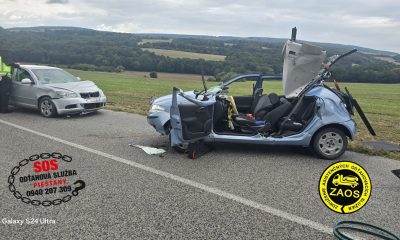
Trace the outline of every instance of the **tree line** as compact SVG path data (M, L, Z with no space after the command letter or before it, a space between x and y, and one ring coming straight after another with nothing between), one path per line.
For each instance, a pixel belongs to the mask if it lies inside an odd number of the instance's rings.
M170 42L152 42L137 44L142 40L142 36L133 34L105 32L83 29L28 31L8 30L0 28L0 36L1 48L8 50L9 55L16 61L42 64L63 65L73 68L86 70L109 71L121 71L125 70L142 71L153 71L177 73L189 73L210 75L219 80L223 76L231 75L235 73L262 72L266 74L282 74L282 52L283 42L270 42L241 39L222 40L212 39L180 38L174 39ZM380 60L369 54L355 53L337 64L334 71L339 80L351 82L367 82L400 83L400 66ZM207 61L200 59L174 58L161 56L145 50L146 47L222 55L226 56L225 61ZM326 49L330 55L343 53L347 49L339 48ZM395 55L395 59L400 57Z

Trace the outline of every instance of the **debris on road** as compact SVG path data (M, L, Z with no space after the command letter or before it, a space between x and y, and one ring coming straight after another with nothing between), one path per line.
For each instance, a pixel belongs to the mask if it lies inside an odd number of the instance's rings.
M150 155L155 155L162 154L166 152L164 149L151 147L139 145L129 144L129 146L131 146L136 147L141 149L145 152Z
M392 170L392 171L396 176L400 178L400 169L396 169L398 170Z
M187 152L188 152L188 157L192 159L196 159L207 153L211 151L213 149L208 145L203 142L203 141L199 141L194 143L189 144Z

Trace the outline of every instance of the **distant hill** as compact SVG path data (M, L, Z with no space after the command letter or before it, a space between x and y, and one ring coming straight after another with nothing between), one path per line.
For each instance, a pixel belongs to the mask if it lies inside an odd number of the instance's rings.
M139 33L138 36L145 38L164 38L177 39L194 38L201 39L220 40L224 41L239 40L246 40L259 42L272 43L284 43L288 40L285 38L281 38L259 37L245 37L223 36L196 35L174 34L147 33ZM354 45L349 45L333 43L327 43L308 41L302 41L312 44L320 46L326 49L341 49L350 50L355 48L364 53L369 54L373 54L391 56L395 56L400 54L393 52L362 47Z
M181 34L173 34L151 33L138 33L134 34L142 38L157 38L180 39L194 38L197 39L205 39L226 41L237 40L245 40L261 42L272 43L284 43L288 39L282 38L260 37L246 37L224 36L197 35ZM312 44L320 46L326 49L335 49L342 48L340 49L350 50L356 48L360 51L367 54L371 54L391 56L395 56L400 54L394 52L379 50L352 45L339 44L335 43L327 43L308 41L303 41ZM97 31L92 29L78 27L60 26L39 26L35 27L23 27L9 28L6 30L17 32L25 31L30 32L58 31Z
M96 31L96 30L85 28L76 27L60 26L40 26L36 27L18 27L5 29L12 32L36 32L55 31Z
M236 73L255 72L263 72L269 74L280 74L282 70L282 63L281 50L286 39L281 38L220 36L169 34L137 33L120 33L101 31L83 28L63 26L42 26L38 27L9 28L5 29L0 27L0 41L3 47L13 57L15 61L45 64L61 65L84 70L119 71L126 70L170 72L177 73L193 73L198 74L202 72L207 75L214 75L218 80ZM327 49L328 55L340 54L356 47L360 51L344 59L337 64L335 71L338 78L354 82L384 82L391 83L400 82L400 55L396 53L343 44L309 42ZM222 60L216 56L221 56L225 61L214 61Z

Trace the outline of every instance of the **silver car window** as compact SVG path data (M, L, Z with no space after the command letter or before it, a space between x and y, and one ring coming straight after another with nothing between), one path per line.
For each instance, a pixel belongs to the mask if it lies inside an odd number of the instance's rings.
M80 82L77 78L65 71L60 69L33 69L32 71L36 76L38 80L41 84L46 84L63 83L76 82Z
M17 70L17 75L16 80L17 82L21 82L21 80L27 78L31 80L32 82L33 80L33 79L29 73L26 70L20 69Z

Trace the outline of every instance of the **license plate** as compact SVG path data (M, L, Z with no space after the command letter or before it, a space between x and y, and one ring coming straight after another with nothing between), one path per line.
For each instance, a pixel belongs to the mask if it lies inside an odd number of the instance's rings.
M99 102L100 100L100 98L90 98L92 99L87 99L87 102L90 103Z

